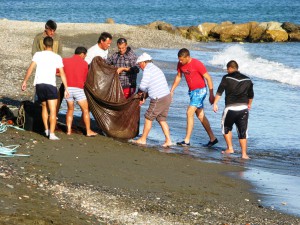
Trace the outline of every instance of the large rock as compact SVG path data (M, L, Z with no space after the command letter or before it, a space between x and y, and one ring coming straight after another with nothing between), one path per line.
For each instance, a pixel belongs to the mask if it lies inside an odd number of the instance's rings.
M208 37L207 36L203 36L201 32L200 31L197 26L192 26L188 28L186 38L197 41L208 41Z
M199 30L201 35L205 37L207 37L212 29L219 24L215 23L204 23L199 25L198 24L198 28Z
M251 42L260 42L261 40L261 38L265 32L267 28L268 27L263 25L265 24L260 24L256 22L255 22L253 23L252 24L252 25L248 39Z
M297 32L300 31L300 25L294 24L289 22L285 22L280 26L289 33Z
M300 25L299 25L292 23L288 22L284 22L281 27L288 33L289 37L289 41L291 41L300 42Z
M168 23L161 21L156 21L154 22L153 22L147 25L150 28L158 30L164 30L170 33L173 33L174 34L176 30L176 29L177 28L172 25Z
M250 30L252 26L251 23L239 24L232 24L224 23L226 24L222 24L218 25L211 29L210 34L212 36L216 38L219 38L220 41L225 42L230 42L235 41L233 42L238 42L242 41L247 40L250 33Z
M283 42L287 41L289 37L287 32L281 27L282 23L276 22L270 22L266 23L266 30L264 34L262 35L261 40L265 42ZM263 23L262 25L264 26L265 24Z
M278 22L262 22L257 25L252 27L249 37L249 41L252 42L284 42L288 40L289 38L288 34L281 26L282 24Z
M188 31L189 27L177 27L175 33L180 35L185 38L187 38Z
M289 40L291 41L300 42L300 32L299 31L295 32L289 33Z

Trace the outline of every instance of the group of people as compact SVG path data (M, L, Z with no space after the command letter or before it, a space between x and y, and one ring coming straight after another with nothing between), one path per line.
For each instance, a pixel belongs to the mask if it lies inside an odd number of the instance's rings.
M26 90L26 83L32 73L34 68L37 67L34 82L36 89L36 94L42 106L42 116L46 135L52 140L60 139L54 134L57 114L57 100L59 96L56 86L55 78L57 73L61 78L68 107L68 111L66 117L67 133L71 135L71 130L74 108L74 100L81 106L83 120L86 126L87 136L93 136L97 134L90 129L90 120L87 100L83 88L88 72L88 68L94 57L99 56L105 59L107 63L116 67L125 98L129 97L136 93L141 96L141 105L145 102L145 96L149 96L150 100L149 106L145 114L145 121L142 136L133 142L140 144L146 144L148 135L151 129L153 121L157 119L165 136L164 148L172 145L167 118L170 105L176 88L184 75L189 91L190 102L186 113L187 117L186 135L182 142L176 142L180 146L190 146L190 141L194 124L194 114L199 119L209 136L209 140L206 146L210 147L218 143L218 139L216 138L204 113L204 100L207 94L207 85L209 90L209 101L213 106L213 111L218 112L218 101L225 90L225 107L222 119L222 132L228 148L222 153L229 154L234 152L232 141L232 129L234 124L236 125L243 159L248 159L247 150L248 117L254 95L252 80L238 71L238 63L233 60L227 63L227 75L223 76L222 80L214 97L213 83L212 79L203 63L196 59L191 57L188 49L184 48L179 50L178 57L177 74L170 90L164 72L154 64L151 55L144 53L138 57L128 45L126 38L118 38L117 43L118 51L108 57L108 50L112 42L112 35L106 32L101 33L97 44L88 49L81 47L76 48L75 53L72 57L62 59L60 55L62 50L59 36L55 33L57 26L54 21L48 20L45 26L45 31L35 37L32 49L33 57L22 84L22 90ZM138 89L136 81L140 69L144 72Z

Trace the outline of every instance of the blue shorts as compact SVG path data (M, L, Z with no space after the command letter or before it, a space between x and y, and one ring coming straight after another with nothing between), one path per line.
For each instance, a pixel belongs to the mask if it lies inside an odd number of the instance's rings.
M190 104L188 105L193 106L199 109L204 107L204 103L203 103L205 98L207 94L207 90L205 86L204 88L198 89L194 89L196 90L190 91L188 92L190 99Z
M70 95L68 96L70 97L65 100L70 101L77 101L86 100L86 96L84 92L84 89L79 88L75 87L69 87L68 90Z

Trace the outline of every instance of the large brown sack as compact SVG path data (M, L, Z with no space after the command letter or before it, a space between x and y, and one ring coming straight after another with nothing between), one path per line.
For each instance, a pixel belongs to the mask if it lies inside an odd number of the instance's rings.
M117 73L117 68L107 64L100 56L94 58L90 65L90 68L84 88L89 105L89 107L99 127L107 136L111 137L129 139L137 136L139 131L140 108L139 103L140 99L138 95L136 94L128 99L125 98L123 92Z

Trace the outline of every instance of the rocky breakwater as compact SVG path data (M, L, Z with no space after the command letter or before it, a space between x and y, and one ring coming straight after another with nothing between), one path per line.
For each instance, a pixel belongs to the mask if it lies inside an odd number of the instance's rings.
M156 21L151 23L143 26L147 28L159 30L163 30L173 34L180 35L188 39L196 41L210 41L233 42L251 42L255 43L260 42L300 42L300 25L295 24L288 22L281 23L277 22L251 22L240 24L236 24L229 21L223 22L219 24L215 23L202 23L197 26L181 27L176 27L171 24L161 21Z

